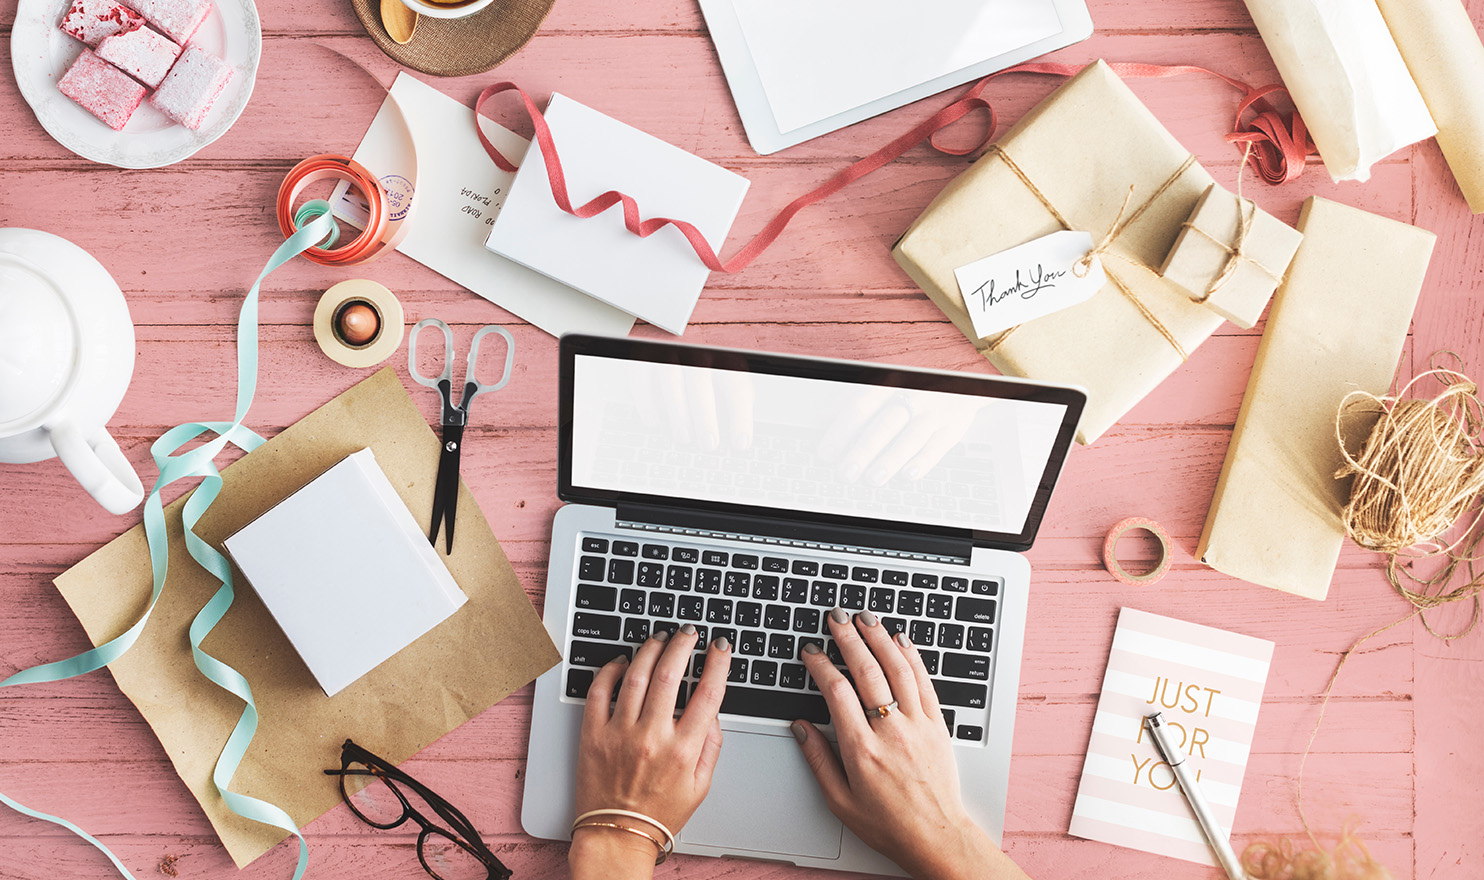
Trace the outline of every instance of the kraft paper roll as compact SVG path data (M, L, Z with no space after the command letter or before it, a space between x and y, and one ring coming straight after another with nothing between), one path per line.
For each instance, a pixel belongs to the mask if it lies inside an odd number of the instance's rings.
M1163 578L1168 571L1172 555L1172 544L1167 532L1154 520L1144 517L1129 517L1117 523L1106 536L1103 548L1103 559L1105 567L1119 582L1134 586L1152 584ZM1124 534L1132 529L1141 529L1147 531L1157 538L1161 548L1159 557L1154 567L1146 573L1135 575L1126 571L1116 557L1117 544Z
M341 282L328 289L322 296L317 306L313 321L314 335L320 347L327 357L347 367L364 368L379 364L398 349L404 334L404 315L400 302L385 286L370 280L354 279ZM379 325L377 335L364 345L353 345L341 338L335 326L336 318L342 308L358 301L369 305L377 314Z
M1374 0L1246 0L1246 5L1333 180L1368 180L1372 164L1407 146L1434 135L1438 131Z
M1437 141L1473 213L1484 213L1484 44L1461 0L1377 0L1383 17L1438 128Z

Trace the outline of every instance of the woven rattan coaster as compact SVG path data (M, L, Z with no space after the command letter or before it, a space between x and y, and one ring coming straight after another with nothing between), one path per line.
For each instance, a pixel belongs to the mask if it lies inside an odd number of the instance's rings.
M535 33L555 0L497 0L484 10L462 19L439 19L423 16L419 20L412 41L400 46L388 36L381 22L379 0L352 0L352 6L362 25L382 51L401 64L424 73L439 76L464 76L485 72L500 64L525 45Z

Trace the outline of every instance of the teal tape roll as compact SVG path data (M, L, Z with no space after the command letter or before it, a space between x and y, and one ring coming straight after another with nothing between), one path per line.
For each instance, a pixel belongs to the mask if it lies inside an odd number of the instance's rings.
M237 333L238 391L233 422L192 422L169 429L150 448L160 473L145 501L143 516L153 575L151 599L138 621L114 639L71 658L21 670L0 682L0 688L66 679L95 671L120 658L137 640L162 594L169 567L168 537L160 492L181 479L204 478L183 506L184 538L190 556L222 584L193 620L188 634L194 661L206 678L244 701L245 707L214 767L213 782L229 808L241 816L288 831L299 839L300 853L293 880L301 880L308 866L308 845L290 816L274 804L228 790L258 726L259 718L248 682L239 672L203 651L200 645L229 609L235 597L230 563L194 532L194 527L219 494L223 481L214 459L229 443L250 453L265 441L243 424L256 392L258 365L258 306L261 283L276 269L337 232L327 204L319 200L314 216L277 248L246 295L239 315ZM65 819L29 808L0 793L0 802L24 815L54 823L73 832L100 850L125 877L131 877L127 868L102 842ZM180 449L208 432L216 437L183 453Z

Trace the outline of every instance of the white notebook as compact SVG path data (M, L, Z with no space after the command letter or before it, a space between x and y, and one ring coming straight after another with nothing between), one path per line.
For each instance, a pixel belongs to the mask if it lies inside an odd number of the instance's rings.
M467 599L368 449L354 453L224 541L228 551L327 695L333 696L452 615Z

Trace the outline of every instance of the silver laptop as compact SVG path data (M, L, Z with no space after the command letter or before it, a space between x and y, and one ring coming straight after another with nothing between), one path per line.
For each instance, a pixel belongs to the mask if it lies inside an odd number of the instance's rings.
M831 609L872 610L891 631L904 631L919 646L943 705L970 814L999 841L1001 837L1029 584L1029 566L1018 552L1030 548L1075 432L1086 395L1080 390L1004 378L613 338L565 336L560 344L559 496L566 503L554 520L544 622L565 659L537 681L522 816L524 830L542 839L570 837L576 755L585 696L595 671L618 653L629 654L655 630L691 623L703 632L677 708L684 708L709 640L725 635L734 646L721 722L725 738L710 795L678 836L677 852L778 860L811 867L901 875L901 869L864 845L830 814L788 728L791 720L808 717L833 737L827 705L798 658L811 639L841 663L825 622Z

